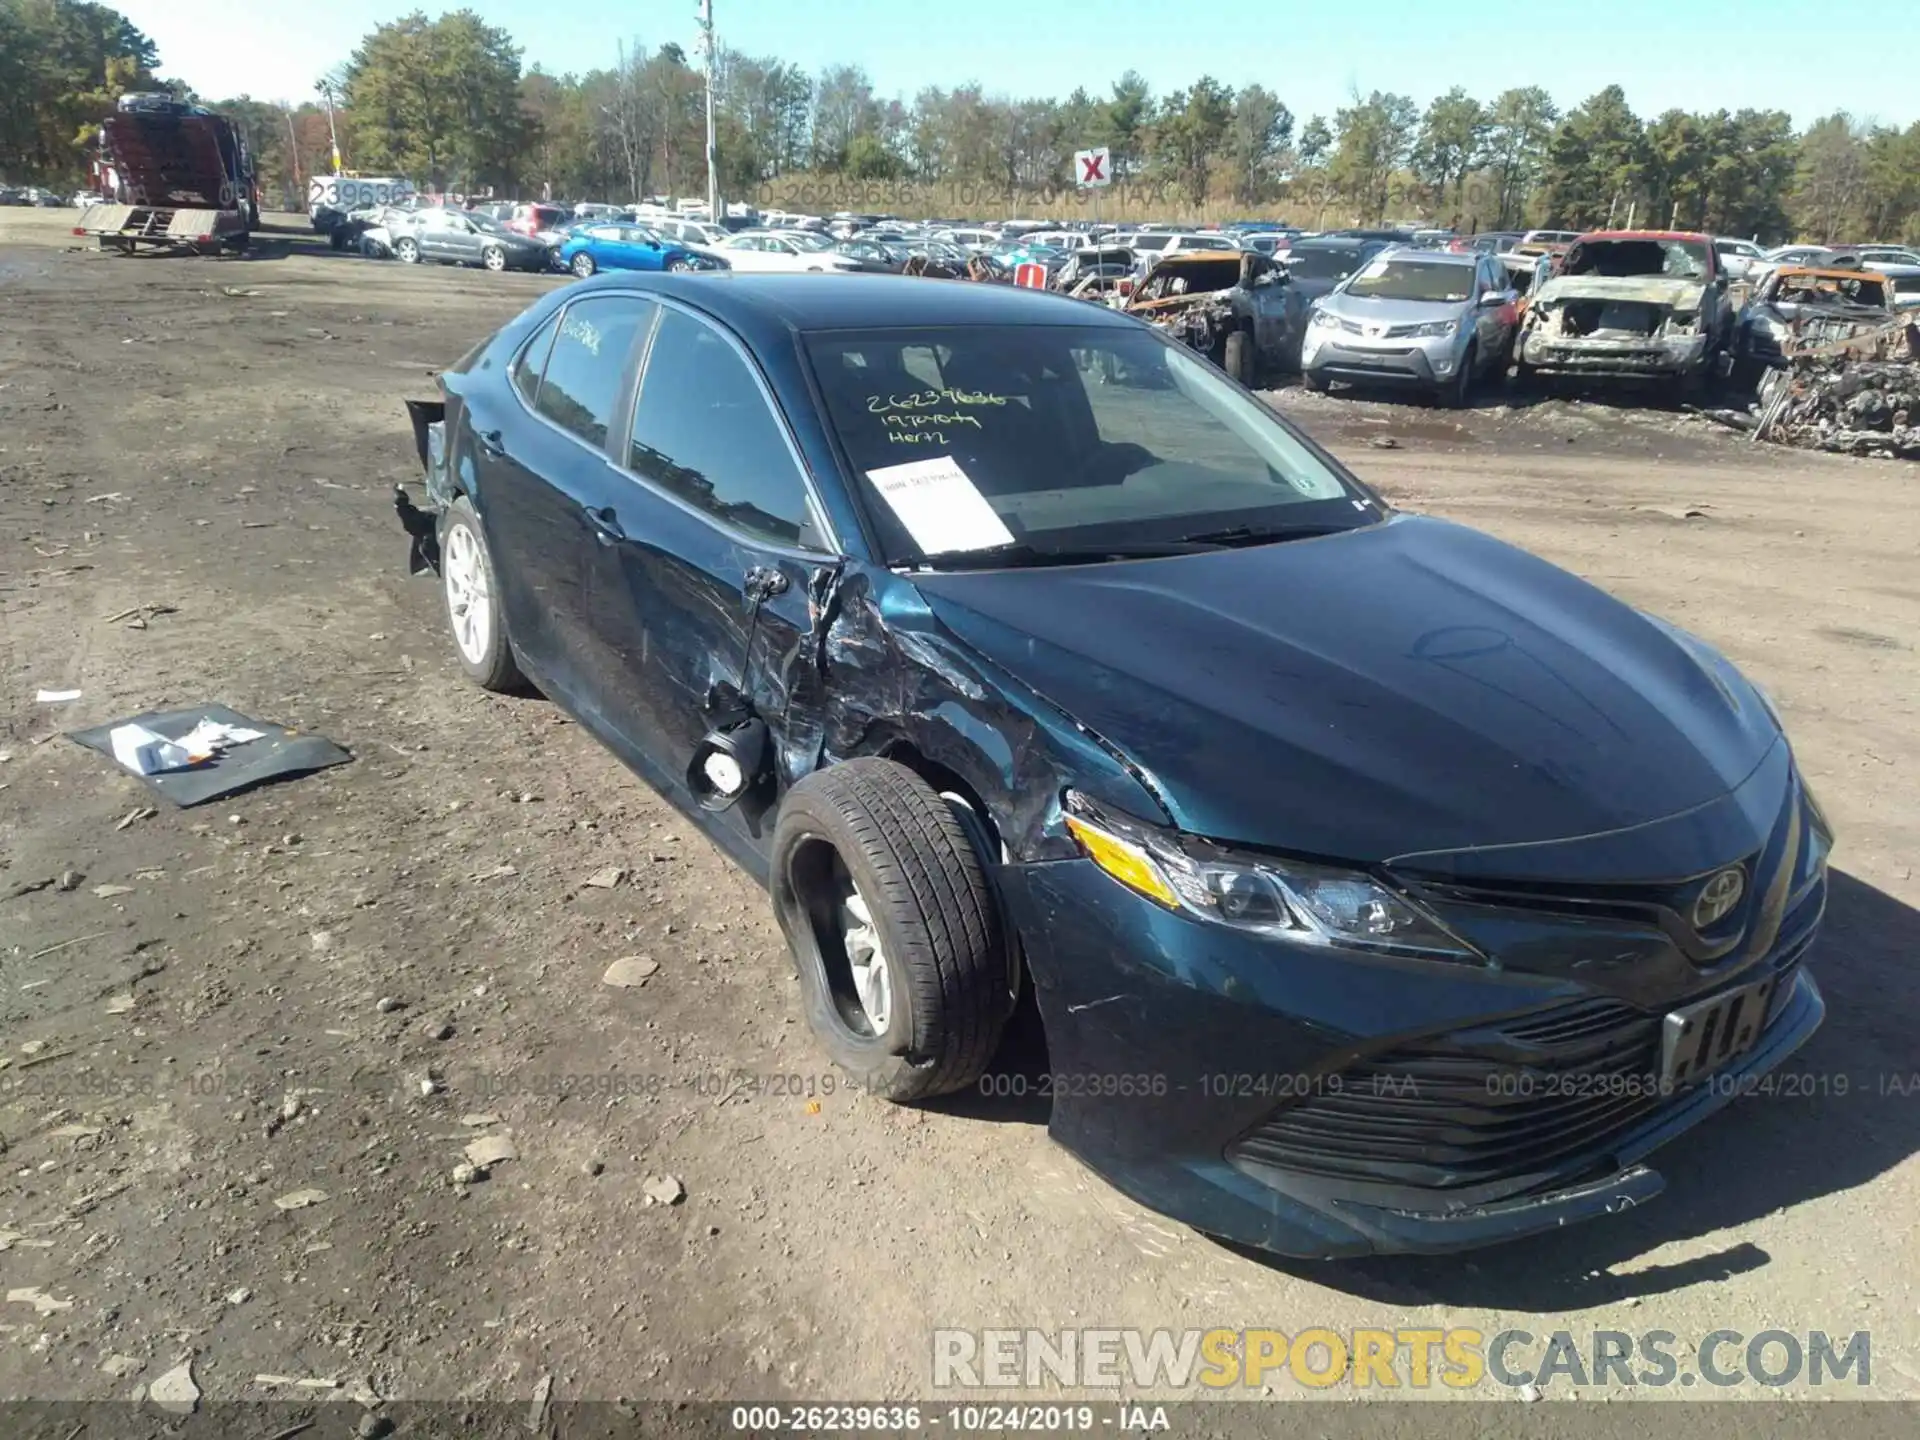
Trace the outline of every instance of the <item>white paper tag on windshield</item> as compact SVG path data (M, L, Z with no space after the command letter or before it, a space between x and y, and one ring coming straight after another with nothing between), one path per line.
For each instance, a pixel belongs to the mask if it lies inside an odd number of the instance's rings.
M941 457L870 470L866 474L920 549L927 554L977 550L1012 543L1014 538L999 516L952 457Z

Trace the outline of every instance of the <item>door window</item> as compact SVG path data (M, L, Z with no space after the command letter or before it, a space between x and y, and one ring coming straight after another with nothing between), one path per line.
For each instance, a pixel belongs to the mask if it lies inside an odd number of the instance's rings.
M821 543L810 527L805 484L780 422L743 357L715 328L680 311L666 308L652 347L635 412L629 458L631 467L650 482L731 525L780 544Z
M595 296L574 302L563 310L544 368L534 408L563 429L596 446L605 446L632 349L656 309L654 302L635 296Z
M534 405L537 399L542 373L554 333L561 322L561 317L556 314L547 321L515 361L510 372L512 383L527 404Z

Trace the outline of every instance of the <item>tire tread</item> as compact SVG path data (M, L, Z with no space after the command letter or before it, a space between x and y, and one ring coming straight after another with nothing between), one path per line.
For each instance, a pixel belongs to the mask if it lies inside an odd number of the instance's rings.
M859 757L809 776L786 800L796 814L811 814L840 843L851 842L880 890L867 901L890 912L889 935L906 940L899 967L909 980L915 1035L904 1073L886 1089L888 1098L901 1102L951 1092L975 1082L991 1061L1005 1018L1005 965L999 915L982 860L948 803L910 769L876 757Z

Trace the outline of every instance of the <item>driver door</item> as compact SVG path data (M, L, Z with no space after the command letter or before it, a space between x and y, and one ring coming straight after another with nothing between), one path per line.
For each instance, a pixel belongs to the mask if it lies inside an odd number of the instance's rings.
M591 625L610 663L603 670L657 785L684 800L691 798L686 776L697 747L717 718L712 702L730 689L745 693L772 733L776 759L789 780L811 767L824 721L823 681L810 642L816 598L841 560L830 548L797 448L757 369L730 337L703 318L665 304L644 363L624 455L627 478L601 521L610 542L600 550ZM715 818L712 825L749 849L764 852L763 816L742 804Z
M463 216L450 216L445 239L447 258L463 263L475 263L479 262L482 246L482 238L472 222Z

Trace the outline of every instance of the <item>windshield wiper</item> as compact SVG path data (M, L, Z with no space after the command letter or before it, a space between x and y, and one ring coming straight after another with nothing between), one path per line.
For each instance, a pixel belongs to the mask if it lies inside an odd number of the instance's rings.
M924 556L913 563L916 568L959 569L1087 564L1118 560L1160 558L1209 552L1225 548L1227 543L1204 537L1183 537L1177 540L1123 542L1107 545L1053 548L1036 547L1023 541L970 550L945 552Z
M1214 548L1244 547L1279 541L1322 536L1342 532L1353 527L1346 525L1333 525L1321 523L1255 528L1243 526L1180 537L1181 541Z

